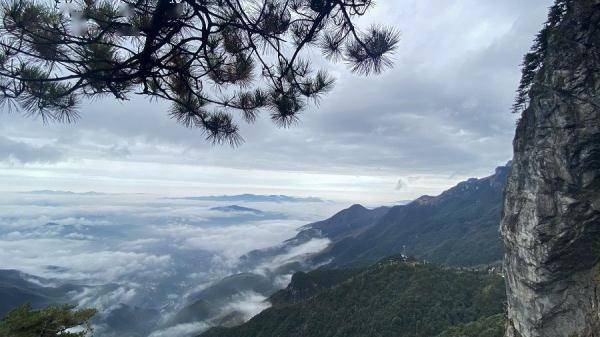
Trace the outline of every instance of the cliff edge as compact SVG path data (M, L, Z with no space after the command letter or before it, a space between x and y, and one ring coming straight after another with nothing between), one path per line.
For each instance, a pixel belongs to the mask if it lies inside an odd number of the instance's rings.
M600 337L600 82L600 0L559 1L552 9L549 24L538 38L540 61L529 90L529 103L518 124L514 144L514 160L506 189L501 228L502 237L506 247L505 270L508 292L508 318L506 337Z

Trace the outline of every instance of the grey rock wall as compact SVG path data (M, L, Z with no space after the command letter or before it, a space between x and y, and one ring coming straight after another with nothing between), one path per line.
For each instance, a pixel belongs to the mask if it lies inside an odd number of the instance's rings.
M530 103L518 124L515 138L513 167L506 187L501 233L506 247L505 270L508 292L508 316L507 337L600 337L600 121L600 0L573 0L561 22L547 37L547 52L530 93Z

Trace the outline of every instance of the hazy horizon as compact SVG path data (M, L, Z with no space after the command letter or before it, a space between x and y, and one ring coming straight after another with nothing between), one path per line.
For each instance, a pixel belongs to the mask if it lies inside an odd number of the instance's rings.
M15 112L0 113L0 189L16 191L39 190L59 190L131 193L145 192L165 195L278 194L305 196L372 204L387 204L424 195L434 195L467 178L487 176L511 158L516 115L509 113L520 75L519 64L545 19L550 1L524 1L483 2L471 0L453 1L380 1L361 25L375 22L397 27L402 33L393 68L381 75L366 78L352 74L345 65L323 62L316 51L308 51L316 66L329 69L337 79L337 84L318 106L312 105L301 116L298 124L289 129L277 129L266 116L260 116L255 125L242 125L241 134L247 142L238 148L211 145L195 130L188 130L168 118L166 102L151 102L135 97L125 103L107 99L86 102L80 107L81 118L74 124L43 124L41 120L26 118Z

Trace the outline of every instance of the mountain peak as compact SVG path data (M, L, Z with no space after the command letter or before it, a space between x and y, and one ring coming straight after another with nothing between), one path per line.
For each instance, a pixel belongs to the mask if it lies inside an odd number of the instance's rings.
M413 201L413 202L420 205L424 205L430 203L436 199L436 196L424 195Z
M354 204L347 209L349 211L367 211L369 210L360 204Z

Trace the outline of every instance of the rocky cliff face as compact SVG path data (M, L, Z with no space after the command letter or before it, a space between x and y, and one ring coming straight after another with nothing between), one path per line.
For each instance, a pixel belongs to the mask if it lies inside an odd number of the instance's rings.
M506 247L505 266L508 294L508 337L600 337L600 82L600 0L572 0L561 2L567 6L556 26L542 36L545 44L545 53L529 94L530 103L518 125L514 143L514 160L506 191L501 232Z

